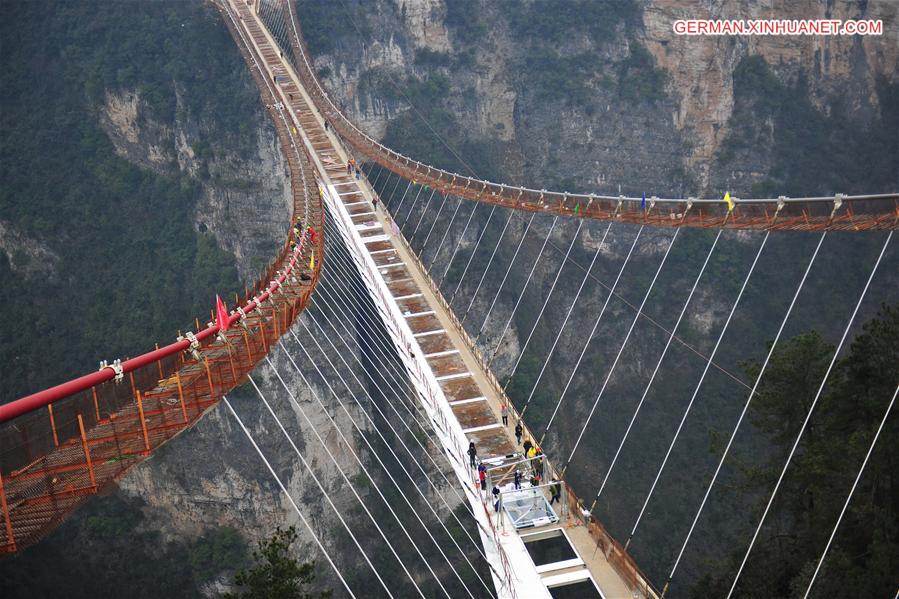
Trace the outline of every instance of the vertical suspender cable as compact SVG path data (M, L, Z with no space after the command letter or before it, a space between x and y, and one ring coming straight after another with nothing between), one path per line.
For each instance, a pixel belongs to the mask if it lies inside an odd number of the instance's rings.
M430 263L427 269L427 273L428 275L435 264L437 259L451 229L459 210L463 203L465 203L463 199L459 198L459 201L454 211L450 221L444 232L444 234ZM424 247L421 252L424 253Z
M430 208L432 199L436 192L436 188L432 189L432 190L430 195L421 214L413 231L409 238L409 243L411 248L412 243L417 232L423 220L425 215ZM407 223L404 223L401 230L404 230Z
M523 231L515 251L510 261L496 294L491 302L476 336L478 340L485 329L487 322L515 262L524 242L536 215L536 212L533 212ZM515 214L514 209L511 214Z
M411 216L414 209L417 204L419 197L424 187L419 185L418 190L411 204L409 211L406 216L401 226L401 232Z
M444 194L437 213L429 228L428 232L423 243L418 253L419 258L423 261L423 255L430 237L433 232L449 196Z
M461 319L461 324L464 324L477 296L477 295L488 272L499 247L503 239L509 224L514 214L514 210L509 209L509 216L505 223L485 268L479 280L474 293Z
M470 213L459 239L455 245L455 246L445 269L437 285L442 284L448 273L457 254L460 247L464 240L464 237L472 221L474 215L481 204L476 202ZM477 248L477 244L474 249L474 252Z
M594 265L600 253L606 238L611 228L613 221L609 221L609 223L589 265L586 270L573 300L567 312L559 331L554 340L547 355L542 364L541 368L529 394L520 413L520 418L523 419L525 414L534 395L537 387L544 374L572 314L576 306Z
M461 276L453 292L448 299L448 303L451 305L453 300L461 287L463 281L472 263L473 259L488 228L496 209L497 205L495 203L492 207L487 220L475 243L474 247L464 268Z
M718 231L687 298L672 329L662 353L659 358L652 374L642 394L635 411L630 420L620 443L601 484L593 504L595 506L608 480L637 417L641 409L674 337L707 266L724 229L718 229Z

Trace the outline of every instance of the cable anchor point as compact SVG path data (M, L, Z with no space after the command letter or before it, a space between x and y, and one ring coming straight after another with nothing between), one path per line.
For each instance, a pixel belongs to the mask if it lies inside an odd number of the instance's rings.
M114 371L115 375L114 379L117 384L122 381L124 377L124 372L122 364L121 359L116 359L110 364L105 360L101 360L99 370L101 371L107 368L110 368Z

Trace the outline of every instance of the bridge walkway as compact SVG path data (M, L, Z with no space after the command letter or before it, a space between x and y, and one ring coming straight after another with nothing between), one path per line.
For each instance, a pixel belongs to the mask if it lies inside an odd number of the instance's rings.
M327 192L336 196L349 217L392 296L413 332L417 347L409 348L425 358L440 386L458 423L469 440L475 443L481 460L513 460L522 452L514 437L514 417L506 427L501 422L500 413L503 397L499 386L485 368L462 327L404 238L396 232L389 217L381 208L375 210L372 200L375 194L364 176L358 179L348 173L346 166L350 156L334 132L324 129L324 121L313 105L292 68L281 56L268 32L258 21L252 9L239 2L232 2L272 80L276 81L283 101L302 128L298 132L326 177ZM605 597L646 596L642 590L629 583L606 558L605 552L596 550L597 544L584 522L565 505L559 523L523 530L526 534L561 528L565 530L583 565L540 573L532 563L526 569L544 578L569 576L573 570L587 569ZM503 535L516 534L516 529L508 515L503 512L500 526ZM477 488L477 472L472 468L469 484ZM492 499L485 499L480 509L488 508L492 512ZM510 559L531 560L526 553Z

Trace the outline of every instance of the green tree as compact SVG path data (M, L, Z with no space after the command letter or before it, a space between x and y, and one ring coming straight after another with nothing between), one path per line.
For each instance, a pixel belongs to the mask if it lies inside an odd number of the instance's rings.
M279 526L272 537L259 542L259 548L252 553L256 565L248 569L238 571L235 577L235 585L247 589L235 594L227 594L229 598L290 599L323 599L331 597L331 591L314 592L307 588L315 580L315 562L301 563L290 555L291 547L299 537L294 526L283 531Z
M899 304L883 307L877 316L866 324L844 357L836 363L762 529L735 591L741 597L802 597L879 422L899 380ZM887 596L895 591L894 573L899 570L899 506L895 465L899 443L899 421L893 417L884 428L813 589L813 597L864 597ZM751 521L754 527L812 402L834 351L817 333L808 331L780 344L773 354L749 414L765 442L759 449L766 458L760 468L745 470L740 492L754 493L760 501ZM706 575L693 586L692 597L711 596L730 585L745 548L742 542L717 574ZM750 364L746 370L751 377L758 375L759 364Z

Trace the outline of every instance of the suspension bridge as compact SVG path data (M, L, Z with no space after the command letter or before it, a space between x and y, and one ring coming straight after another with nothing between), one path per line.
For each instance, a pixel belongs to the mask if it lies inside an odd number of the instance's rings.
M255 81L275 126L289 170L294 212L290 235L257 284L234 302L224 322L221 316L140 357L103 363L96 372L0 406L0 502L3 514L0 548L11 555L41 540L76 508L222 401L303 523L348 596L394 595L398 575L420 595L516 597L659 597L667 594L769 363L825 243L835 236L866 236L877 242L869 263L851 265L864 273L842 317L840 339L728 593L733 593L799 443L872 285L878 285L899 218L899 194L757 199L650 198L573 194L498 184L428 166L385 147L355 126L321 87L292 2L224 0L216 4ZM711 372L728 378L746 396L665 579L652 582L629 552L684 428ZM598 506L637 422L676 347L700 362L702 371L665 439L669 440L627 538L614 539L598 517ZM784 313L769 316L778 324L756 380L745 383L715 360L768 245L796 232L816 235L811 254L802 261ZM276 424L271 434L284 436L374 577L369 589L355 588L274 466L227 393L247 381ZM574 463L622 360L645 324L665 341L648 361L648 376L594 494L578 497L589 483ZM390 575L381 571L288 433L259 378L262 372L278 380L400 569ZM753 247L709 352L686 340L683 329L730 229L753 231ZM388 478L395 500L373 487L390 514L386 522L375 516L324 437L334 432L348 449L353 447L309 380L319 381ZM645 312L657 283L673 265L679 238L709 228L713 237L682 301L671 299L676 321L666 325ZM613 302L626 306L622 335L605 335L611 354L593 376L583 414L572 415L577 373L590 363L595 341L616 312ZM627 301L622 290L644 239L665 230L657 263L637 276L648 281L636 301ZM512 395L510 381L551 320L558 322L528 393ZM523 304L533 306L539 306L505 378L495 374ZM884 413L809 585L810 591L895 399L883 397ZM296 374L328 419L328 432L318 432L286 379ZM563 307L551 300L565 267L574 268L577 289ZM529 287L548 256L562 257L546 294ZM586 267L575 259L577 240L585 239L593 222L601 238ZM619 265L603 251L620 230L630 234ZM383 459L415 466L394 476L368 438L374 435L388 450ZM562 391L539 409L540 383L558 377ZM383 397L377 402L357 372L376 370ZM594 286L601 300L586 320L577 313ZM551 365L566 344L576 357L573 364ZM270 354L276 349L288 357L292 372L282 372ZM503 225L490 248L486 231L496 215ZM417 522L396 513L390 502L404 501ZM351 450L353 462L373 481L361 453ZM473 216L480 207L488 216L479 233ZM558 437L559 421L567 418L571 438ZM597 274L601 262L616 264L604 279ZM531 407L539 412L539 426L527 426ZM448 517L464 532L454 536L445 524ZM514 250L503 267L503 242ZM399 546L408 542L416 554L410 559ZM484 335L488 327L501 333L493 340ZM425 448L427 442L441 449L436 457ZM465 523L452 508L463 504Z

